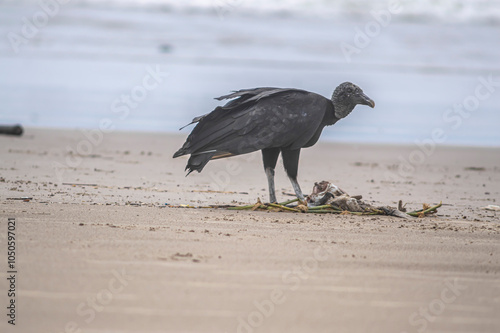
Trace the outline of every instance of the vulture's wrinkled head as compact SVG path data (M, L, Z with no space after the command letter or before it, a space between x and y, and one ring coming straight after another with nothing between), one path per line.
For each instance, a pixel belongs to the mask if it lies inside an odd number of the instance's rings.
M335 111L335 116L340 119L346 117L353 110L356 105L360 104L369 106L373 108L375 107L375 102L362 92L364 91L354 84L349 82L344 82L337 87L333 93L332 97L332 101L334 105Z

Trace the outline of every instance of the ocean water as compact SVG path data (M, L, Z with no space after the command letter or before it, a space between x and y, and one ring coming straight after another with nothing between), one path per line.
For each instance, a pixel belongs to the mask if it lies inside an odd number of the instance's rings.
M210 111L220 103L212 99L232 90L262 86L296 87L329 96L337 85L345 81L356 83L376 102L376 109L358 106L350 116L324 132L322 140L383 143L415 143L433 139L439 143L457 145L500 146L500 1L346 1L271 0L267 1L219 0L210 1L136 0L74 0L62 5L53 1L3 0L0 6L0 123L20 123L27 126L96 129L103 121L110 122L115 130L176 131L194 117Z
M235 12L258 16L273 14L284 16L302 17L306 16L325 19L340 18L367 18L370 10L384 9L392 6L401 7L401 11L396 19L404 21L426 22L436 20L450 22L484 22L489 23L494 22L498 23L500 19L500 0L421 0L417 1L405 0L305 0L175 0L71 0L71 4L81 7L93 7L97 6L111 8L127 8L192 13L215 13L219 15ZM32 5L40 2L39 0L4 0L0 2L10 4L14 3Z

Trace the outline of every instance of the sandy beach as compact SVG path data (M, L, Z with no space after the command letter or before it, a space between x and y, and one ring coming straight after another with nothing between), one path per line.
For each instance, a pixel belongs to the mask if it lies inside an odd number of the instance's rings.
M27 129L24 137L0 137L1 176L0 183L1 248L6 259L8 219L15 219L16 251L16 326L7 323L9 275L3 258L1 277L2 332L427 332L498 332L500 328L499 312L500 236L499 212L483 210L486 205L497 205L500 198L500 149L438 146L422 163L412 163L417 146L322 143L303 151L298 179L307 194L316 181L330 180L351 194L362 194L364 199L375 204L394 205L401 198L411 210L442 201L444 206L434 216L410 220L379 216L328 215L175 208L167 206L253 203L259 198L267 200L266 180L258 153L209 163L204 172L184 177L185 158L171 159L171 155L182 143L186 135L128 132L105 133L102 137L86 135L80 130ZM280 199L288 199L292 188L280 165L276 181Z

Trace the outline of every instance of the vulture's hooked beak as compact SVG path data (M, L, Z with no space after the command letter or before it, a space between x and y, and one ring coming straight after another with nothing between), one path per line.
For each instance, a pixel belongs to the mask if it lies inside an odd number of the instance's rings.
M363 93L361 93L357 96L359 96L360 100L359 104L361 104L369 106L372 108L376 107L375 106L375 102L366 95Z

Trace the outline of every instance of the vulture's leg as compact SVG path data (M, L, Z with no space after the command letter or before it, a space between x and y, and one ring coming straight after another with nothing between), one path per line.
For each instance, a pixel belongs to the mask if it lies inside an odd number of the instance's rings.
M278 158L280 152L280 148L269 148L262 150L262 154L264 167L268 182L269 193L270 203L277 203L275 192L274 177L275 172L274 171Z
M297 181L298 167L300 153L300 149L292 150L288 150L282 149L282 155L284 167L291 182L297 197L300 201L304 201L304 197Z

